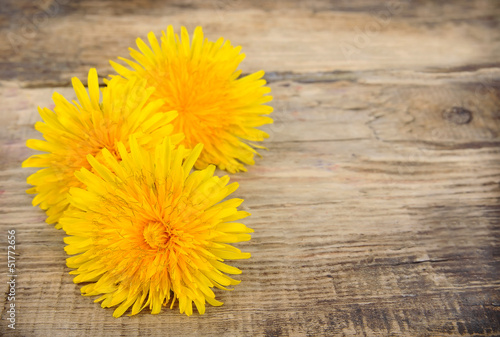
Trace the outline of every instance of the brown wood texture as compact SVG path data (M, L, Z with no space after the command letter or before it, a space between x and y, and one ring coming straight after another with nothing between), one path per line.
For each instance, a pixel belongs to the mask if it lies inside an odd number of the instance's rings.
M287 0L134 1L3 0L0 12L0 231L1 249L0 288L2 295L1 336L421 336L500 335L500 187L500 3L496 1L333 1L319 0L302 2ZM253 214L245 223L255 230L251 241L237 246L252 253L252 258L232 263L243 270L242 283L232 292L216 291L224 306L208 308L205 315L185 316L167 308L158 315L150 315L146 310L134 317L112 318L112 309L103 309L90 298L81 296L65 264L63 233L44 223L44 212L32 206L25 179L33 170L20 168L21 162L33 152L25 147L25 139L41 137L32 126L39 119L36 106L52 107L51 94L56 91L74 100L69 78L76 75L85 81L88 69L96 66L102 78L112 71L107 60L127 55L136 37L145 37L149 31L159 32L168 25L194 27L201 24L210 40L222 36L243 47L247 57L240 68L246 73L264 68L273 91L275 124L267 129L272 136L265 144L269 149L247 173L231 175L241 185L234 195L246 199L242 206ZM16 330L8 329L7 229L15 229L17 243Z

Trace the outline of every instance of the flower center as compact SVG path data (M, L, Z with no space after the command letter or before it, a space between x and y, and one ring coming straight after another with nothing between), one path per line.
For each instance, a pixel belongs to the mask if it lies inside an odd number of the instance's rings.
M159 222L150 222L144 227L143 234L144 239L147 244L153 249L164 248L166 247L169 241L170 237L166 230L165 226Z

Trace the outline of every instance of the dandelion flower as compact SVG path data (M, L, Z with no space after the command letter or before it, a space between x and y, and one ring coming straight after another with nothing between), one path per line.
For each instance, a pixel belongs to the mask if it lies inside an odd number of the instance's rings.
M199 169L204 168L211 163L231 173L246 170L244 164L253 165L254 161L255 148L263 148L253 142L262 141L269 136L257 127L273 122L267 115L272 112L273 108L264 104L273 99L268 95L270 88L265 86L266 82L263 78L264 72L260 71L240 78L241 72L237 68L246 55L240 53L241 47L233 47L230 42L221 38L214 42L205 39L201 26L195 29L191 42L187 30L182 26L180 37L175 33L170 25L166 33L162 30L161 45L152 31L148 35L149 47L142 39L136 40L139 51L130 48L130 55L135 61L119 58L128 64L130 68L111 61L113 68L126 79L142 78L147 80L147 85L156 89L150 99L163 99L165 103L164 110L176 110L180 115L173 122L175 132L185 133L184 145L189 149L200 143L204 144L204 149L195 165Z
M248 216L247 212L236 210L243 200L233 199L221 201L238 188L236 183L228 184L229 178L213 176L215 168L212 164L205 170L190 172L202 149L201 143L191 151L185 151L182 145L175 149L168 138L152 151L148 151L131 138L130 143L131 153L122 143L117 144L121 162L106 148L102 152L106 165L89 154L88 159L95 173L83 168L75 174L87 189L71 188L69 199L73 207L59 220L69 236L65 238L67 254L74 255L66 260L68 267L77 269L70 273L76 275L74 283L91 282L81 288L82 294L88 296L102 295L95 302L102 301L102 308L118 306L113 313L114 317L122 316L131 306L131 315L135 315L148 306L152 314L157 314L171 301L170 308L178 300L180 312L191 316L193 309L193 301L200 315L205 312L205 302L215 306L221 305L211 288L215 286L222 289L240 283L225 274L240 274L241 270L223 263L227 259L245 259L251 256L228 244L249 240L252 230L240 223L232 222Z
M53 98L55 105L54 112L46 108L39 108L39 112L45 123L37 122L34 127L42 133L45 140L30 139L26 142L28 147L45 153L32 156L23 162L23 167L36 167L43 168L27 178L28 184L35 185L26 192L36 195L33 200L33 206L38 205L47 212L47 223L56 223L68 206L67 193L71 187L83 186L74 176L74 172L83 167L89 169L90 165L85 157L89 154L100 157L101 150L106 148L118 158L117 143L122 141L127 148L130 134L136 134L139 143L149 148L153 148L162 141L164 137L171 134L173 129L171 122L177 115L176 111L165 112L163 100L151 100L153 88L146 88L145 80L134 80L123 84L118 77L109 81L107 88L103 89L101 103L97 72L92 68L88 75L88 94L80 80L73 78L72 83L79 102L70 103L60 94L54 93ZM179 142L182 136L178 135L175 140Z

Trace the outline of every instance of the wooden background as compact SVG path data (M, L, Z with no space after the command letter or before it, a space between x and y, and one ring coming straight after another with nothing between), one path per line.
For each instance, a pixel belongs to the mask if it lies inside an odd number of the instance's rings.
M405 0L370 1L212 0L206 1L2 0L0 11L0 261L0 288L3 295L0 336L417 336L500 335L500 207L500 2L494 0L453 2ZM21 162L32 153L24 144L27 138L40 137L32 125L39 119L36 106L52 107L51 95L55 90L72 100L75 96L69 81L73 75L85 80L89 67L96 67L103 78L111 71L108 60L125 55L137 36L144 37L150 31L159 32L170 24L187 26L190 32L199 24L211 40L222 36L243 47L247 57L241 67L246 74L263 68L273 91L276 123L269 129L268 150L248 172L231 176L242 185L234 196L245 198L244 207L252 213L245 223L256 230L251 241L237 246L252 253L252 258L233 263L244 271L234 292L216 292L224 306L208 308L206 315L188 317L167 309L157 316L144 312L134 317L112 318L112 309L102 309L89 298L80 296L80 285L74 285L65 265L63 233L44 223L44 213L32 206L25 179L33 170L20 168ZM16 331L7 329L7 229L17 230Z

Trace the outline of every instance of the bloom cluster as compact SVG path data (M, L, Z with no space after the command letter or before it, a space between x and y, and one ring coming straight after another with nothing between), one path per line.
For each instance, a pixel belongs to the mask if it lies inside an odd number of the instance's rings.
M54 109L38 108L43 121L34 124L45 140L29 139L26 146L43 153L30 156L22 166L42 168L28 178L27 182L34 186L26 192L34 194L33 203L47 212L47 222L66 231L67 266L71 268L75 283L86 282L81 289L83 296L99 296L102 307L116 307L113 316L119 317L129 310L134 316L147 306L155 315L170 302L171 309L177 301L181 313L192 315L194 304L200 314L205 313L205 304L222 305L215 297L212 287L223 289L240 283L226 274L241 274L239 269L226 264L224 260L249 258L251 254L242 252L230 244L250 240L251 229L237 221L250 215L238 209L243 200L227 197L238 188L237 183L229 183L229 177L214 175L216 167L231 173L247 170L244 165L254 164L255 142L264 140L268 135L257 127L270 123L272 108L264 104L272 100L261 71L243 77L237 68L244 57L240 50L221 38L215 42L205 39L201 27L196 28L191 41L186 29L182 26L180 38L170 25L159 42L153 32L148 35L149 45L137 38L138 50L129 49L132 60L121 58L128 66L110 62L119 75L110 75L101 89L96 69L90 69L88 76L88 91L78 78L71 80L78 100L70 102L60 94L53 93Z

